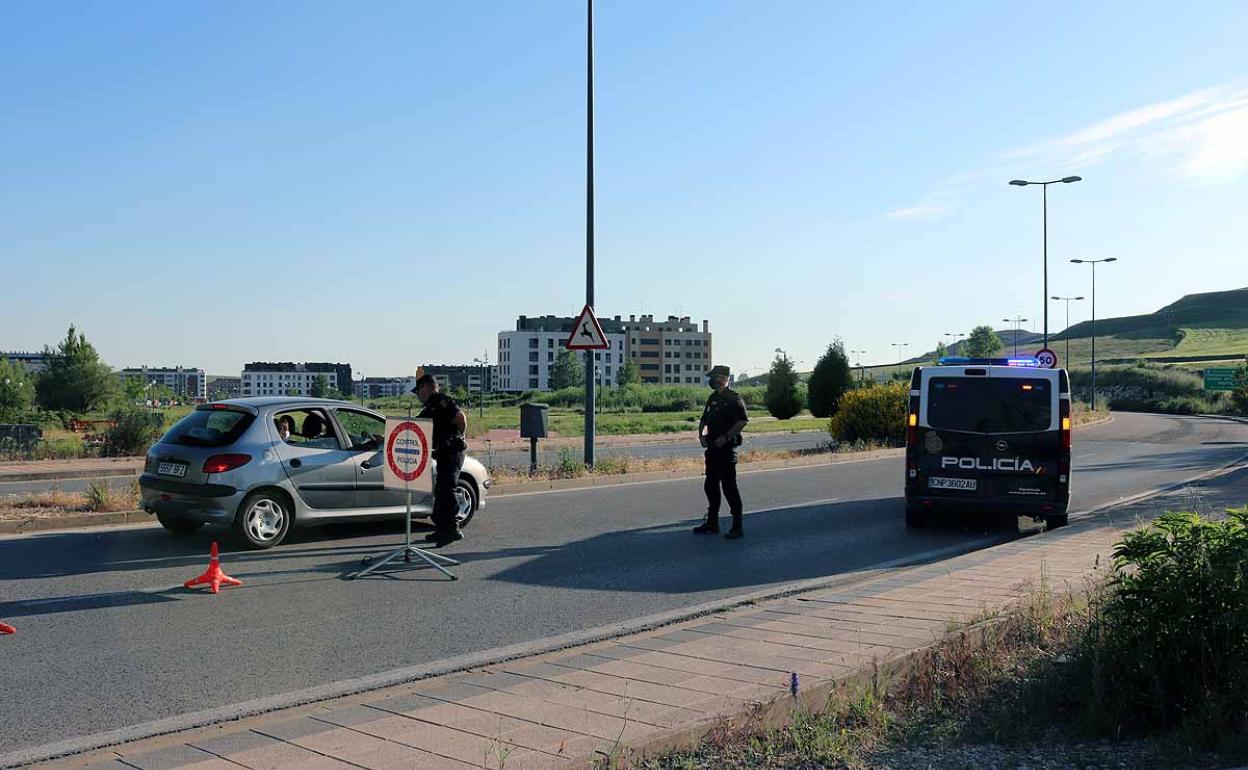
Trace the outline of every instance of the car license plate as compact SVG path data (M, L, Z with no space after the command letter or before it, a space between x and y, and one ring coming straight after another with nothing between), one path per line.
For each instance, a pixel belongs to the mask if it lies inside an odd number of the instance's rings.
M187 470L187 465L182 463L162 462L158 464L158 474L180 477L184 477Z
M929 488L938 489L949 489L974 491L977 487L977 480L973 479L957 478L931 477L928 481Z

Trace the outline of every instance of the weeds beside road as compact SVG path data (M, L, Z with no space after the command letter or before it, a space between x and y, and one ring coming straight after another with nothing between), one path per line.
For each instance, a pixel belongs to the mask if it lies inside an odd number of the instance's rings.
M798 711L788 725L768 732L749 725L739 731L713 733L696 750L675 753L643 763L645 770L796 768L819 767L921 769L941 767L1112 768L1218 768L1248 760L1248 546L1248 507L1209 519L1190 513L1165 514L1151 525L1123 535L1108 571L1079 594L1054 596L1043 578L1011 614L982 620L927 651L887 693L875 678L867 688L837 691L820 714Z

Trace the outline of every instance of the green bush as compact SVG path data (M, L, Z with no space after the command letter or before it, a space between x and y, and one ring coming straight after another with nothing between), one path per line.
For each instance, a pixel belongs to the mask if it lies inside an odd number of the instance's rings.
M1236 372L1236 387L1232 394L1232 400L1236 412L1241 415L1248 416L1248 362L1238 368Z
M1248 510L1229 511L1225 520L1210 520L1193 513L1166 513L1150 526L1127 534L1114 551L1114 574L1109 593L1091 630L1082 661L1092 677L1091 687L1100 696L1090 702L1093 720L1107 733L1138 732L1148 728L1176 729L1196 745L1223 746L1230 736L1248 737Z
M115 424L105 432L104 453L109 456L129 456L145 454L160 436L164 421L164 415L159 412L150 411L139 408L128 407L119 409L112 413L110 418Z
M818 418L828 418L835 412L844 393L851 388L853 379L848 360L842 341L838 337L826 350L814 367L807 383L808 389L807 403L812 415Z
M804 395L799 386L799 379L790 359L782 355L774 360L768 376L768 383L765 389L765 404L768 411L776 419L787 420L800 413L804 405Z
M881 442L893 446L904 444L905 430L906 406L909 389L908 383L889 383L882 385L855 389L845 393L837 411L830 420L829 431L833 438L839 442Z

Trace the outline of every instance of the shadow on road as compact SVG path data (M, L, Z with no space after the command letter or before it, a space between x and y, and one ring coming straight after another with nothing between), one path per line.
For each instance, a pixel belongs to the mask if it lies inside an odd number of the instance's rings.
M887 561L906 559L917 563L949 557L948 548L975 543L987 535L997 543L1020 535L1015 518L963 517L882 541L860 541L861 535L882 518L896 522L897 532L904 532L901 497L828 503L751 512L745 517L746 539L726 542L721 536L696 536L691 533L695 520L606 533L565 545L457 553L465 562L518 557L529 558L490 577L494 580L588 591L623 591L674 594L716 591L729 587L748 588L848 573Z

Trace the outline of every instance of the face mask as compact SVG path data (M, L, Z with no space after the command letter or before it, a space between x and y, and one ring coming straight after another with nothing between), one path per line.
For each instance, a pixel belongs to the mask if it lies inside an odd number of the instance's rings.
M708 383L709 388L713 390L717 390L717 382L714 380L710 380Z

